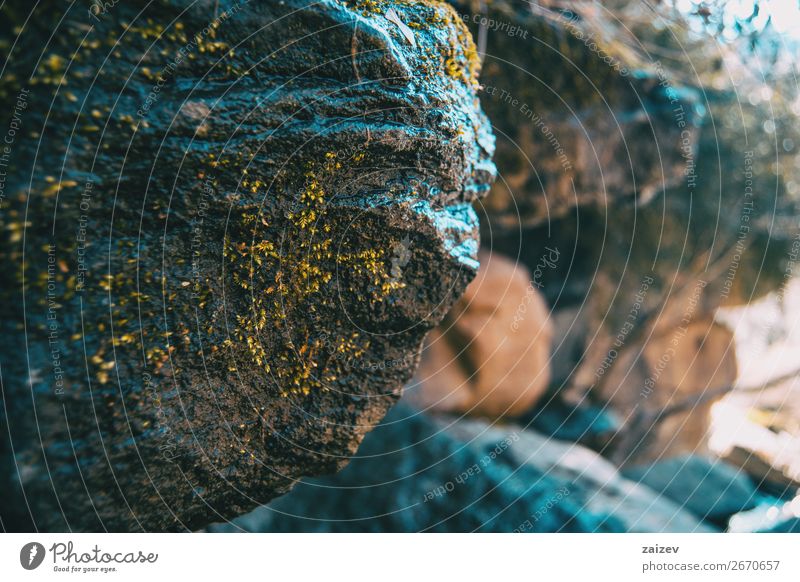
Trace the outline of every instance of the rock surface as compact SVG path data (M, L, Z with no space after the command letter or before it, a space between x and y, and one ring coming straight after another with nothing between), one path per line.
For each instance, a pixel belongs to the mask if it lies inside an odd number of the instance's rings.
M645 465L627 468L622 471L623 475L629 479L643 484L685 508L701 519L713 521L724 526L733 514L755 508L762 497L749 477L740 470L721 461L694 455L687 455L671 458Z
M481 265L478 274L442 323L427 337L420 367L414 380L407 389L407 397L419 407L428 410L456 412L492 418L518 415L530 409L546 390L550 377L550 353L552 333L548 309L527 269L504 256L482 251L479 255Z
M469 33L448 5L438 2L390 2L182 0L153 4L138 0L89 9L52 2L39 3L11 54L15 83L4 86L1 103L26 102L13 153L3 213L2 349L3 415L9 419L10 441L3 429L1 515L5 528L40 530L186 530L239 515L288 490L298 477L338 471L394 402L412 374L424 334L441 320L477 270L477 218L470 206L493 179L493 138L475 97L478 63ZM30 8L14 2L6 11L12 23L22 24Z
M357 457L339 474L298 485L293 491L231 524L213 526L214 531L248 531L397 532L435 531L442 532L525 532L714 531L675 504L645 487L623 479L610 463L583 447L549 439L516 425L496 427L480 419L433 418L400 403L388 414L382 425L366 437Z

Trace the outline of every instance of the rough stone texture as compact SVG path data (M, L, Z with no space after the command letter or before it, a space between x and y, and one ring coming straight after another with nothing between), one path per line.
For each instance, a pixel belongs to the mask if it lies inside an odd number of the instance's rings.
M715 531L671 501L660 497L648 488L624 479L608 461L584 447L550 439L516 425L496 426L480 419L433 418L401 403L388 414L383 424L366 437L357 458L339 474L299 485L292 492L232 524L214 526L215 530L289 531L504 532L662 532Z
M406 389L407 395L418 407L428 410L456 412L495 418L518 415L530 409L546 390L550 377L550 354L552 331L548 309L527 269L503 256L482 251L479 255L481 266L476 277L442 323L427 337L420 366L414 380Z
M485 191L493 176L493 139L475 98L477 62L470 36L448 5L436 1L391 2L176 0L147 7L144 1L118 3L102 11L42 2L11 55L15 83L3 86L2 103L13 105L21 87L30 90L14 149L3 211L2 364L4 426L1 512L4 528L51 530L183 530L239 515L288 490L298 477L341 470L364 436L384 416L413 372L424 333L439 322L477 270L477 219L469 204ZM6 7L9 22L23 23L28 7L16 2ZM389 8L413 31L413 40L385 16Z

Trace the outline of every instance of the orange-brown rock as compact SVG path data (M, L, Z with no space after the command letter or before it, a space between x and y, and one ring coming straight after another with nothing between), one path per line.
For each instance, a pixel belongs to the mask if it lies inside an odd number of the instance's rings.
M542 396L550 380L550 365L549 360L552 331L548 308L527 269L502 255L480 252L480 272L441 325L429 335L424 349L422 363L413 384L408 390L408 398L418 406L437 410L492 417L512 416L525 412Z

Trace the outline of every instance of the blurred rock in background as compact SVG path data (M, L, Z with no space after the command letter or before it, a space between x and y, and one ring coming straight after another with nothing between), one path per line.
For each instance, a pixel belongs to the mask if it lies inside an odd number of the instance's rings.
M548 309L527 269L503 256L481 251L479 255L480 266L478 274L442 323L426 339L420 366L414 380L406 389L406 397L422 409L464 413L495 418L519 415L532 407L545 391L550 379L550 359L552 332Z
M646 203L669 185L679 182L685 171L684 147L691 148L705 110L698 91L671 79L664 80L664 71L653 65L651 57L621 21L598 4L587 2L530 2L503 0L481 3L465 0L453 2L477 39L483 58L481 102L497 131L497 151L495 160L502 173L481 209L489 220L481 225L485 231L543 224L565 215L576 206L606 207L617 202ZM485 34L486 41L483 47L480 20L507 26ZM683 126L676 123L675 108L683 108Z
M751 479L744 473L722 461L697 455L680 455L661 461L629 468L623 471L625 477L647 486L675 502L702 519L709 520L724 527L733 514L753 509L766 497L759 493Z
M499 177L486 200L478 205L483 247L527 266L550 308L553 325L552 381L548 397L576 418L593 408L612 410L617 433L593 440L614 462L637 462L705 450L711 405L734 387L737 371L737 352L732 333L713 323L718 307L744 305L782 287L791 268L800 185L794 174L800 137L790 52L771 48L782 40L767 26L756 32L750 20L738 22L736 41L717 42L696 31L706 25L699 16L681 14L668 6L618 0L605 4L562 1L520 2L502 1L489 3L454 2L475 34L484 60L481 100L497 131ZM550 249L557 249L561 259L551 266L540 268ZM496 31L481 30L481 21L494 23ZM752 62L770 62L770 67L754 69Z
M706 436L711 406L733 388L737 373L736 356L732 332L708 318L691 322L684 326L665 330L644 340L643 347L632 343L633 349L621 351L617 362L597 385L595 396L608 403L620 413L628 411L623 421L625 427L613 445L617 450L614 459L621 463L706 451Z

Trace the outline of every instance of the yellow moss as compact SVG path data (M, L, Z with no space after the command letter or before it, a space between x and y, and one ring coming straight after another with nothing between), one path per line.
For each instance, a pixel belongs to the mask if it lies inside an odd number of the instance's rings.
M339 157L331 151L320 163L308 165L302 177L304 182L297 196L297 207L286 215L287 223L271 230L267 221L252 213L243 213L241 223L246 227L240 240L226 239L224 253L234 284L249 294L249 309L237 315L233 338L224 343L230 349L242 344L255 363L276 379L282 394L309 394L315 390L322 390L342 376L346 361L362 356L369 345L355 332L324 341L314 327L313 316L322 308L329 308L333 294L329 288L337 271L345 270L375 290L371 296L363 297L353 291L352 301L380 302L403 284L390 279L386 249L365 249L354 252L338 251L330 234L333 230L329 213L329 194L326 187L343 167ZM268 366L268 355L260 339L262 333L276 333L280 339L277 353L271 354L274 366ZM298 323L290 330L285 328L285 322L292 313L302 313L304 323ZM349 166L362 162L366 156L360 152L346 159ZM276 243L275 236L281 236L282 243Z

